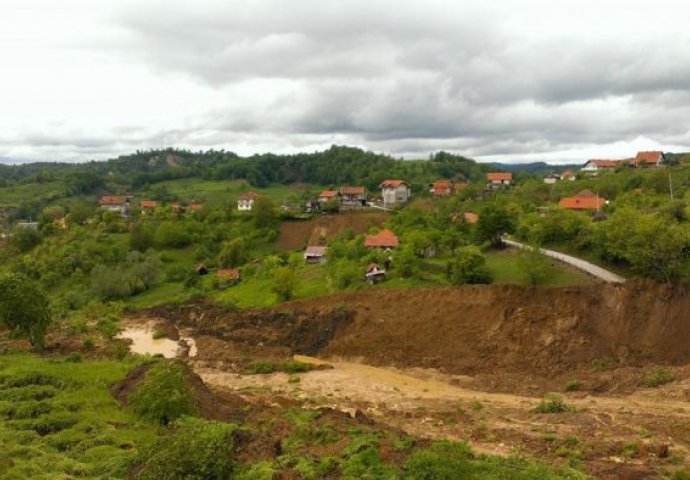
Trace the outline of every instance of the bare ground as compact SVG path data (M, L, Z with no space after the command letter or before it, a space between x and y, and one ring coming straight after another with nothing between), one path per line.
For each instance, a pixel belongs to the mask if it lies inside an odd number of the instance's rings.
M195 338L199 353L188 361L205 382L216 391L237 393L250 403L258 399L295 402L312 408L325 407L351 413L359 410L382 424L424 437L467 440L480 451L502 454L518 452L550 462L579 464L597 478L657 478L662 470L688 464L690 447L690 335L685 318L690 302L686 290L634 281L622 286L600 286L558 289L535 289L497 286L448 289L350 292L253 311L227 312L212 303L174 306L148 311L139 320L149 322L153 317L184 329ZM286 359L294 355L303 362L330 362L334 369L310 371L291 378L287 374L243 375L249 361ZM547 392L560 392L569 410L562 413L537 413L533 410ZM645 387L649 370L662 367L673 373L674 380L657 388ZM568 380L578 380L579 391L564 393Z

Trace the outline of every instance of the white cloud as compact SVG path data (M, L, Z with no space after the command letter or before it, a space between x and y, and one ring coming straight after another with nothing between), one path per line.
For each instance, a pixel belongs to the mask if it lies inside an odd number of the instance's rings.
M484 159L521 160L581 160L591 156L627 156L639 148L686 150L690 144L690 123L686 113L690 104L690 30L685 26L689 5L663 0L655 2L586 0L569 4L532 0L505 2L432 0L424 2L337 0L156 1L4 0L0 6L0 157L39 160L83 160L108 157L165 144L191 148L223 148L245 154L269 150L279 152L311 151L337 142L400 155L426 157L430 151L445 149Z

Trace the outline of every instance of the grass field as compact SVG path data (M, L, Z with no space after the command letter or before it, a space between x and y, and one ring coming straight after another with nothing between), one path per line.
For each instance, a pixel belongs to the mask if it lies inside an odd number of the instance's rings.
M108 389L110 385L124 378L129 370L137 364L137 360L76 363L43 359L26 355L3 355L0 359L0 479L124 478L131 460L142 446L155 438L157 429L145 423L121 408Z
M11 206L16 207L23 203L38 201L51 200L63 195L64 187L61 182L48 182L50 183L38 184L33 183L0 188L0 206Z
M227 204L231 206L236 202L238 195L251 190L272 199L277 204L281 204L308 188L317 193L323 188L318 186L300 187L281 185L274 185L264 188L254 188L245 181L209 180L203 180L195 178L189 178L162 182L155 184L156 188L165 188L168 192L181 200L194 201L216 205ZM142 197L146 196L146 191L141 193Z
M521 271L518 264L517 249L506 249L504 250L493 250L486 252L487 264L495 283L500 284L528 285L528 282L525 276ZM549 259L546 277L544 285L552 287L579 286L589 285L596 282L592 277L581 271L554 260Z

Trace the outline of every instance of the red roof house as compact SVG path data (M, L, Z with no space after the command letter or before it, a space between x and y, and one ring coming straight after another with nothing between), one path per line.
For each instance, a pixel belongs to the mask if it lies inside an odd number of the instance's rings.
M564 208L571 210L600 210L606 203L606 199L595 195L590 190L584 190L573 197L565 197L560 200L559 205Z
M345 186L340 188L341 202L343 206L355 206L357 207L366 205L367 191L365 187L361 186Z
M652 167L657 167L661 165L664 158L663 152L659 151L645 151L643 152L638 152L635 158L631 162L634 166L639 167L644 165Z
M101 206L123 206L129 203L129 196L102 196L99 202Z
M158 202L151 200L142 200L140 203L141 208L146 209L153 209L158 207Z
M582 168L582 171L613 170L620 165L621 161L619 160L596 159L592 159L587 161Z
M498 182L503 183L512 181L512 173L508 172L490 172L492 173L487 173L486 177L488 181L493 183Z
M317 201L320 203L325 203L332 200L337 199L339 195L339 192L335 190L326 190L322 192L318 195Z
M367 235L364 243L365 247L370 248L397 248L399 245L399 240L397 236L389 229L383 229L378 233L374 235Z
M468 223L475 223L478 221L479 217L476 213L470 212L465 212L463 215L464 220Z
M431 184L430 193L434 196L438 197L451 195L453 192L453 181L446 179L440 179Z
M218 278L229 281L236 282L240 280L240 273L238 269L219 269L216 274Z

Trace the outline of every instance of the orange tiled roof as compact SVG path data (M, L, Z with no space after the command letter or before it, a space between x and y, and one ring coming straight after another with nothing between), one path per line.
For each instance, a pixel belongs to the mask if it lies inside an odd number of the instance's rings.
M508 181L512 180L512 173L508 172L490 172L492 173L487 173L486 177L488 181Z
M464 220L469 223L475 223L478 221L479 217L476 213L470 212L465 212L463 216Z
M387 229L383 229L378 233L374 235L368 235L365 240L365 247L374 248L374 247L383 248L393 248L398 247L399 243L399 239L391 230Z
M102 196L100 200L100 205L105 206L118 206L127 204L129 197L127 196Z
M365 187L361 186L344 186L346 187L341 187L340 192L341 194L348 195L364 195L366 190Z
M595 159L591 159L593 160L588 160L585 165L592 163L593 164L598 168L615 168L620 164L620 160Z
M240 277L240 273L238 269L219 269L216 274L219 278L229 279L234 280L238 280Z
M403 184L408 185L410 185L408 183L402 180L396 179L387 179L389 180L385 180L378 186L381 188L396 188Z
M256 192L252 191L248 191L240 195L238 199L241 200L247 201L252 200L256 200L260 197L259 196Z
M632 163L639 165L640 163L655 164L655 165L660 163L663 157L663 153L659 151L646 151L642 152L638 152Z
M573 197L565 197L560 200L559 205L567 209L576 210L597 210L601 208L605 205L606 201L605 198L584 196L577 196Z

